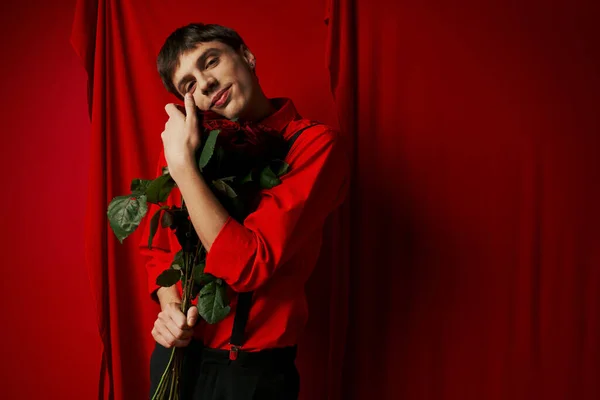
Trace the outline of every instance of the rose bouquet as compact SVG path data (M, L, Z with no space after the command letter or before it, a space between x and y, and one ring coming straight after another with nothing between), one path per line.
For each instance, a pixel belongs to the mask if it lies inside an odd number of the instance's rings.
M191 222L183 198L180 207L165 204L176 184L165 165L162 175L152 180L133 179L130 188L131 194L115 197L109 204L107 213L110 225L120 243L135 231L145 217L150 217L148 247L152 248L153 239L158 229L170 229L174 231L181 248L174 256L171 266L159 275L156 282L159 286L168 287L181 282L182 288L181 310L185 315L195 299L200 316L210 324L217 323L226 317L230 311L226 284L220 279L204 272L206 253ZM232 217L241 223L257 206L261 190L274 187L281 182L279 178L287 172L289 167L283 160L287 152L287 144L279 133L260 125L241 124L236 121L228 120L211 113L203 113L199 119L200 125L201 145L196 154L197 166L212 191ZM179 399L179 382L185 348L173 348L170 359L152 399ZM152 216L148 216L149 204L156 204L159 208Z

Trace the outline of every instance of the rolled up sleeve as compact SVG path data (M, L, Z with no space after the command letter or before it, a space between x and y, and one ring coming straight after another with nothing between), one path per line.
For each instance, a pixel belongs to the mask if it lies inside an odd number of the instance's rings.
M262 191L258 208L246 218L242 225L230 217L226 222L217 236L207 256L205 271L222 279L238 292L253 291L268 281L271 276L321 230L327 216L343 202L349 183L349 166L347 149L342 139L337 132L327 129L311 134L309 129L299 137L286 159L291 170L281 178L281 184L271 189Z

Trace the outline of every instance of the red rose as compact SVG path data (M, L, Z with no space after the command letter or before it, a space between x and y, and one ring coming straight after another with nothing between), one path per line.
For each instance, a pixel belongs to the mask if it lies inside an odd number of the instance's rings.
M262 158L270 154L275 150L281 149L283 139L280 133L264 125L249 123L240 123L232 121L212 112L205 112L203 116L202 125L206 135L212 130L220 130L217 142L225 151L239 154L243 154L248 157L253 157Z

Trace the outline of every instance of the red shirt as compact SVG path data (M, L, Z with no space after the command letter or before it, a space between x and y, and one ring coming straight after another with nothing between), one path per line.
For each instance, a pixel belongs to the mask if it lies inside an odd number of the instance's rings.
M291 170L281 178L281 184L271 189L262 191L259 207L240 224L230 217L217 236L207 256L205 272L221 278L236 292L255 291L247 325L243 350L251 351L295 345L308 317L304 287L317 261L321 245L323 225L327 216L344 201L349 181L349 165L346 149L340 134L325 125L317 125L302 132L285 159ZM153 243L153 251L146 248L149 229L147 225L140 246L142 254L152 256L146 265L150 293L154 293L159 288L155 283L157 275L170 266L174 253L181 248L170 229L159 229ZM288 141L297 131L312 123L300 116L290 99L273 99L277 111L260 123L282 133ZM229 345L237 297L231 296L232 312L221 322L211 325L202 320L196 327L196 337L201 338L207 347L229 349ZM179 190L173 190L168 203L180 205ZM166 165L163 154L161 154L157 173ZM150 217L158 207L153 205L148 212Z

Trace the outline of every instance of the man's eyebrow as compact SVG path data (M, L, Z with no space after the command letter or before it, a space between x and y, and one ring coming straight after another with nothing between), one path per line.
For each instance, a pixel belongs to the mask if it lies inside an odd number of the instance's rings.
M217 48L207 48L198 58L195 64L198 69L203 69L206 63L206 59L210 56L216 54L220 54L221 50ZM191 74L187 74L178 82L177 87L180 93L184 94L184 85L191 80L195 79Z

